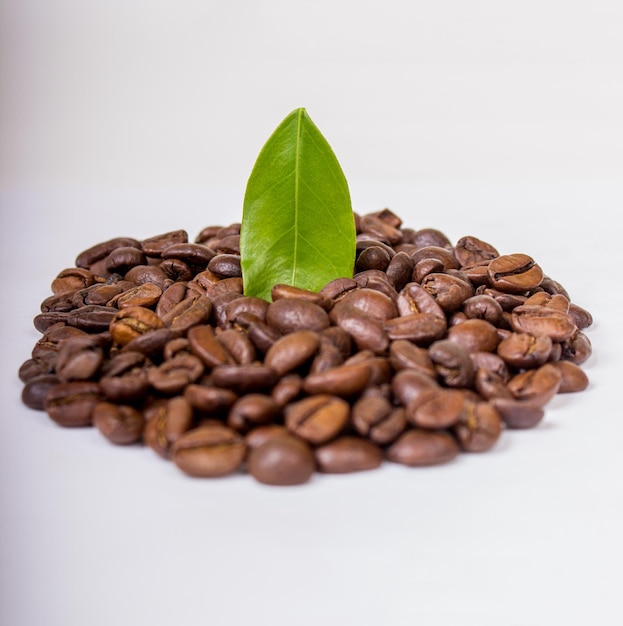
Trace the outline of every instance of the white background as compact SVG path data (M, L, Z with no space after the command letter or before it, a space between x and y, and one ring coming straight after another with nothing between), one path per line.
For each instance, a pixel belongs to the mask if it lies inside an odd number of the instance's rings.
M619 0L423 1L0 0L1 353L0 478L0 623L7 626L254 625L531 626L622 625L623 457L620 212L623 205L623 5ZM483 455L464 455L447 466L418 470L389 466L363 475L318 477L305 487L266 488L243 476L211 481L191 480L146 449L111 447L93 430L66 430L21 404L17 371L39 336L31 324L54 276L89 245L120 235L141 238L184 227L192 238L206 225L239 222L245 183L261 146L283 117L303 105L331 144L349 180L355 211L366 212L389 206L412 228L437 227L454 240L472 233L506 253L527 252L596 318L588 334L595 352L584 367L592 383L585 393L554 398L541 425L532 431L504 433L495 449Z

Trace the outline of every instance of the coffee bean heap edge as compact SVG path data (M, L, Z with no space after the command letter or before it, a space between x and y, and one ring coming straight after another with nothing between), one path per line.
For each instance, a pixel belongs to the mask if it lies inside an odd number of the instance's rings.
M317 293L285 285L274 285L271 302L244 295L240 267L239 224L206 227L192 243L183 229L141 240L121 237L100 243L79 254L74 267L62 270L51 283L52 294L44 300L33 324L43 334L20 369L23 402L65 427L96 427L108 441L119 445L144 444L192 477L217 477L246 472L265 485L294 485L308 482L316 472L343 473L374 469L388 462L414 467L449 462L463 452L479 453L493 448L504 430L535 427L544 418L546 404L557 394L586 390L589 380L581 367L593 350L584 330L592 324L592 314L572 302L566 290L525 253L500 254L493 246L473 236L462 237L454 246L439 229L408 229L390 209L355 215L357 246L353 277L337 278Z

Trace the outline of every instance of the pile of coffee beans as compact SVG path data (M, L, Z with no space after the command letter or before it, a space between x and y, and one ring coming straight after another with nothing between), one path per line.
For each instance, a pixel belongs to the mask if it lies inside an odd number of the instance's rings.
M414 467L449 462L462 452L480 453L493 447L504 430L535 427L544 417L544 406L557 394L585 390L589 382L581 366L591 355L591 344L584 330L593 323L590 313L571 301L567 291L525 253L500 254L492 245L470 235L453 245L439 229L408 229L389 208L362 215L355 214L357 240L354 276L335 279L317 293L278 283L272 290L272 302L243 295L239 241L240 224L207 227L190 243L187 231L179 230L140 240L122 237L100 243L77 255L75 266L59 272L33 324L43 334L20 369L23 402L65 427L93 426L108 440L117 445L143 444L190 476L216 477L246 472L265 485L305 484L315 473L342 473L369 470L388 462Z

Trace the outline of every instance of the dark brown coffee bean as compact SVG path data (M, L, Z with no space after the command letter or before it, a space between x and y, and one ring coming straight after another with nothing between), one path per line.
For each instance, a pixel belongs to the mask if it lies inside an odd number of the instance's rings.
M517 332L529 333L533 335L547 335L554 341L561 342L570 338L577 330L573 319L569 314L549 307L541 306L524 306L517 306L512 312L511 317L511 322L513 329Z
M366 363L360 363L358 364L344 364L321 372L308 375L303 381L303 391L309 395L318 394L331 394L346 398L352 397L362 392L369 383L371 371Z
M366 270L355 274L354 279L361 289L367 289L377 291L388 297L393 301L397 300L398 294L396 290L389 281L386 273L380 270Z
M452 461L459 453L459 447L455 439L446 432L427 431L422 429L411 429L402 434L387 450L386 456L389 461L413 467L429 466Z
M370 350L376 354L382 354L387 350L389 343L389 339L381 321L370 316L358 309L352 306L346 306L340 309L334 320L337 326L347 333L360 350Z
M437 430L451 427L459 421L465 404L465 396L461 391L441 388L425 390L406 406L406 418L412 424L421 428Z
M206 269L209 262L215 255L215 252L206 246L198 243L187 243L175 243L163 249L161 253L161 258L165 260L170 259L176 259L185 263L188 267L192 269L193 275Z
M450 328L447 335L448 339L461 345L468 353L479 352L494 352L498 345L499 341L497 329L494 325L482 319L468 319L463 322Z
M525 369L538 367L546 362L550 358L552 351L553 343L550 337L546 335L539 335L535 336L528 333L516 332L511 334L500 342L497 348L498 355L504 359L504 361L513 367L520 369Z
M397 400L404 406L406 406L425 390L438 387L439 385L436 379L418 370L412 369L404 369L397 372L391 381L392 391Z
M186 399L190 402L191 406L201 412L208 414L218 414L226 412L233 404L238 399L238 395L232 390L213 386L209 386L198 383L191 383L185 387L183 394Z
M65 320L66 324L89 333L99 333L109 330L110 325L118 313L116 308L105 306L88 305L74 310L67 313Z
M188 235L186 231L180 229L161 234L144 239L141 244L142 249L146 256L160 258L165 249L174 244L188 242Z
M571 302L569 306L569 313L576 325L579 330L587 328L593 324L593 317L589 312L578 305Z
M359 288L358 282L351 278L337 278L326 284L319 292L322 296L334 301L338 301L348 293L351 291Z
M470 387L473 381L474 375L474 369L468 352L459 344L447 339L443 339L432 344L429 349L429 355L434 364L437 371L438 375L448 387Z
M92 422L92 411L101 398L98 383L93 381L73 381L61 383L50 388L45 396L45 409L51 419L58 424L65 427L77 427L90 426Z
M226 305L225 312L225 322L229 325L236 324L239 317L243 314L251 314L262 321L266 321L266 316L269 305L268 302L260 298L245 296L240 296Z
M506 426L511 429L526 429L535 427L541 422L545 414L544 409L528 401L523 401L512 398L501 397L491 399L491 405L497 410Z
M319 472L327 473L342 474L376 469L382 464L383 456L381 449L372 442L358 437L344 436L315 449L315 456Z
M173 444L172 459L176 466L188 475L196 477L221 477L231 474L241 468L246 452L246 446L242 437L230 428L216 424L196 428L184 434Z
M88 287L94 283L94 279L93 275L89 270L80 268L68 268L61 271L52 282L51 287L53 294L57 295L74 292Z
M162 328L164 325L161 319L150 309L143 307L127 307L116 314L110 323L110 331L115 344L122 346L127 344L133 339L148 332Z
M60 383L58 377L50 373L30 377L26 382L22 390L21 398L23 403L28 407L32 409L41 411L45 410L45 402L46 396L49 390Z
M165 346L172 340L179 337L179 332L170 328L159 328L159 329L146 332L137 336L121 347L121 352L138 352L151 359L156 360L161 360Z
M164 318L169 312L172 309L186 298L187 292L187 284L183 282L175 282L165 289L162 293L155 308L156 313L160 318Z
M585 372L577 365L570 361L557 361L550 364L560 371L562 377L558 393L571 393L585 390L589 384L589 379Z
M311 330L319 332L329 327L330 325L329 315L322 307L307 300L298 298L285 298L271 303L267 309L266 318L268 325L278 330L279 332L284 334L302 330Z
M417 370L433 378L436 377L436 371L433 363L426 349L418 346L411 341L401 339L392 341L389 348L390 362L394 370L397 371L408 368Z
M193 427L193 412L192 407L188 400L181 396L176 396L167 400L161 400L145 411L146 422L143 432L144 442L161 457L167 459L171 458L173 445L181 436Z
M381 321L385 321L398 316L398 311L394 303L391 298L377 290L366 288L363 288L353 291L347 294L339 301L334 306L330 314L331 320L335 323L340 314L340 311L345 307L352 307L373 318Z
M400 242L402 238L402 235L399 229L393 227L377 217L371 214L368 214L361 217L360 222L361 233L365 233L369 235L373 238L388 245L394 245Z
M209 261L207 268L216 275L222 278L242 277L242 273L240 263L240 256L232 254L218 254Z
M477 392L485 399L489 400L495 398L514 398L507 386L507 377L485 368L477 368L474 380L474 386Z
M534 289L540 285L543 279L543 273L541 269L530 256L523 254L511 254L498 257L490 261L488 270L491 283L494 288L503 291L511 293L521 294Z
M434 315L426 313L417 313L409 315L403 315L386 321L383 327L390 341L405 340L410 341L419 346L427 346L444 336L447 326L445 321Z
M167 275L159 266L151 265L137 265L128 270L125 275L125 279L137 285L139 284L152 283L156 284L160 289L165 290L169 280Z
M548 363L536 369L521 372L513 377L508 384L509 389L517 400L528 401L537 406L543 406L553 398L558 393L562 380L562 375L561 370Z
M578 329L571 337L561 343L562 347L562 350L560 358L574 363L577 365L581 365L589 359L592 354L592 345L587 335Z
M502 430L502 420L496 408L488 402L478 402L467 399L464 404L462 413L458 422L453 428L455 434L462 449L468 452L483 452L493 447L500 437Z
M259 447L271 439L278 437L292 436L285 426L273 423L254 427L245 436L245 443L249 451Z
M119 445L127 445L135 443L141 440L145 419L142 413L132 406L115 404L108 402L100 402L94 406L92 417L93 424L104 437L112 443Z
M180 354L156 367L150 368L147 373L147 377L150 384L153 388L162 393L169 394L181 393L188 384L193 383L198 380L204 371L204 366L199 358L190 354Z
M399 292L410 282L414 266L413 258L407 253L402 251L396 253L393 257L385 270L388 280L397 292Z
M496 326L500 325L503 315L503 310L501 306L493 297L482 294L478 294L464 301L462 306L462 310L469 319L482 319L487 321Z
M498 251L491 245L473 236L465 236L457 241L455 248L455 255L461 266L472 266L482 262L488 262L499 256Z
M208 323L212 310L212 303L210 299L206 297L199 297L197 298L187 298L178 305L179 309L175 307L171 310L163 320L170 328L184 332L197 325ZM182 306L187 302L189 306Z
M235 328L223 330L219 329L217 335L218 341L222 344L233 360L234 363L241 364L250 364L256 360L257 354L255 347L249 338L247 334Z
M270 437L267 441L251 450L248 457L248 471L254 479L263 484L279 486L299 485L308 482L316 470L316 464L313 453L308 444L299 438L292 435L281 435L283 436Z
M112 251L104 260L106 271L111 274L117 273L121 275L125 274L133 267L147 264L147 258L143 251L134 247L119 247Z
M78 255L75 261L76 266L80 268L88 268L95 263L104 259L117 248L122 247L129 246L140 249L141 245L136 239L123 237L118 237L95 245L85 250Z
M108 302L108 306L115 306L120 309L137 306L148 308L154 307L158 302L162 294L162 289L153 283L145 283L138 286L122 292Z
M295 298L306 300L315 304L327 311L330 310L333 305L333 301L329 298L317 292L284 284L275 284L271 290L271 297L273 302L280 299Z
M290 373L279 379L271 391L271 397L282 407L296 400L299 396L302 390L302 377L299 375L294 373Z
M75 337L64 341L60 347L56 361L55 371L61 381L66 382L73 380L87 380L95 377L103 362L104 356L103 350L99 341L94 337L87 336L85 337Z
M290 333L280 338L271 345L267 351L264 360L264 364L275 371L280 377L300 367L311 360L318 350L320 343L320 338L317 332L310 330L302 330Z
M474 296L475 292L473 286L469 283L455 276L444 273L433 273L426 276L422 281L422 287L431 294L442 309L446 312L452 312L457 310L462 305L464 301Z
M280 405L270 396L257 393L250 393L236 400L229 410L227 418L227 425L238 432L245 433L253 427L262 424L266 424L277 417L281 411Z
M407 421L404 407L393 407L389 399L380 394L375 394L362 397L353 404L351 415L351 420L354 427L359 434L370 439L380 445L387 445L394 441L407 427Z
M372 245L367 247L366 247L357 255L355 267L356 272L365 271L371 269L377 269L383 271L385 271L389 264L391 259L390 254L380 246L376 245Z
M194 326L188 330L187 336L190 348L193 354L199 357L207 367L212 368L218 365L232 363L233 359L222 343L217 337L212 326L203 324Z
M261 392L266 391L273 387L277 381L278 377L275 371L271 368L259 363L255 363L248 365L217 365L212 371L212 375L213 383L217 386L231 389L238 393Z
M337 347L327 339L321 340L320 346L309 367L309 374L316 374L344 364L344 357Z
M305 398L286 406L284 410L286 427L292 432L303 439L314 444L322 444L336 437L344 428L348 421L350 413L350 406L344 399L326 394L320 394Z

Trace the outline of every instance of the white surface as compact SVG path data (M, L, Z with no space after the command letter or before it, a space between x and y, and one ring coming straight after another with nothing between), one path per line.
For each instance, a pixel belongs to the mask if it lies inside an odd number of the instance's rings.
M0 624L10 626L95 626L237 624L486 626L619 625L623 620L620 597L623 509L623 424L620 405L621 353L620 211L623 206L623 84L622 5L618 2L408 2L92 2L3 0L0 17L2 86L0 265L3 269L0 323L2 418L0 422ZM411 227L436 226L454 240L473 233L505 252L528 252L596 318L588 332L595 354L584 367L592 383L586 392L554 398L540 427L526 432L506 432L493 452L464 456L446 466L418 471L392 466L361 475L318 477L304 488L268 489L243 476L214 481L190 480L148 450L111 447L94 430L65 430L21 404L17 371L39 336L31 324L54 276L89 245L120 234L141 238L182 227L193 237L206 225L239 221L245 182L261 145L280 120L295 106L305 106L335 150L349 180L355 209L364 212L390 206Z

